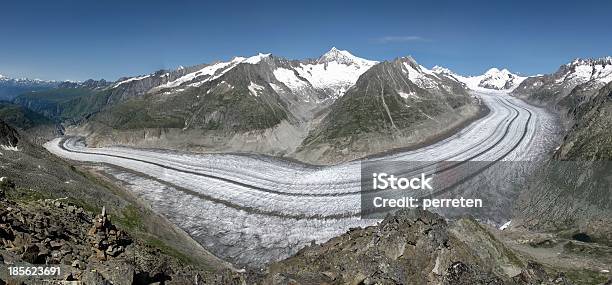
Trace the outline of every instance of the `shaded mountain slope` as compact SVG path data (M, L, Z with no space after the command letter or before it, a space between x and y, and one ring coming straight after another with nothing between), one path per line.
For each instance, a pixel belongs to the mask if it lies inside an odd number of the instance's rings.
M588 97L577 99L578 103L571 103L568 105L577 105L569 113L575 123L568 132L558 152L558 158L565 160L601 160L608 161L612 160L612 84L611 82Z
M54 122L42 115L19 105L14 104L6 102L0 102L0 119L9 124L13 126L24 130L33 128L38 126L45 125L53 125Z
M106 105L110 95L108 91L83 87L75 88L59 88L43 91L26 93L15 98L13 102L40 114L50 119L58 121L66 121L70 123L78 122L99 111Z

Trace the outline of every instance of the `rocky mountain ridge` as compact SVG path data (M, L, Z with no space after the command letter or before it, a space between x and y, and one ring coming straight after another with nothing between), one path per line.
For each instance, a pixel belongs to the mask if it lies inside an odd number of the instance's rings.
M545 105L556 105L560 103L570 95L577 88L576 92L581 92L587 90L595 90L601 88L612 80L612 57L605 57L597 59L576 59L569 63L560 66L556 72L549 74L531 77L522 82L514 91L513 94L526 99L534 103ZM566 108L570 108L574 106L566 106Z
M470 218L449 223L436 214L416 210L414 211L402 211L388 216L376 226L354 229L323 244L306 247L290 258L270 265L263 282L265 284L572 284L562 273L547 272L540 263L525 260L495 238L489 231Z

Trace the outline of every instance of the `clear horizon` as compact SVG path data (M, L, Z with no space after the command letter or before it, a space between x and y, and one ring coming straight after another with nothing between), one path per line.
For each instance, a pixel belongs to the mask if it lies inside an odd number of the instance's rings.
M562 1L532 3L528 1L499 2L473 1L466 3L447 1L436 3L381 1L376 3L349 1L294 3L271 1L264 3L229 1L217 3L151 1L144 5L136 3L86 1L76 4L72 1L31 1L23 3L7 3L0 24L4 29L4 40L0 47L0 74L15 78L38 78L46 80L68 80L105 79L113 82L119 78L151 73L160 69L168 69L230 59L235 56L250 56L262 52L290 59L316 58L334 46L366 59L381 61L409 55L426 67L443 66L463 75L478 75L494 67L525 75L531 75L554 72L559 66L578 58L598 58L612 55L612 39L607 14L612 6L610 2L577 3Z

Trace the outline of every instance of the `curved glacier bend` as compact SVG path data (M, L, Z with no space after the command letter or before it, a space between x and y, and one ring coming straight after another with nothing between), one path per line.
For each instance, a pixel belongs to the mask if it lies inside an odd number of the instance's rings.
M376 220L359 220L360 202L360 162L356 161L325 167L313 167L276 159L226 154L195 154L155 150L147 150L122 147L87 148L79 138L56 139L44 145L50 152L65 158L80 161L102 163L101 169L121 181L132 191L150 203L154 210L163 214L215 254L237 264L257 266L286 257L313 241L322 242L353 227L371 225ZM424 148L368 159L374 161L518 161L539 159L553 143L554 118L541 108L534 107L505 94L477 92L477 94L490 109L489 114L450 137Z

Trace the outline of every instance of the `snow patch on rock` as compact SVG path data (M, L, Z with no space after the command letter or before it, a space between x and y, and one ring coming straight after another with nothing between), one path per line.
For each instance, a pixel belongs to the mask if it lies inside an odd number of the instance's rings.
M214 63L206 66L199 70L184 75L170 82L161 85L155 88L158 89L173 88L188 83L192 87L197 87L207 82L217 79L236 66L241 63L256 64L260 62L261 60L270 56L270 54L264 54L260 53L257 55L246 58L244 57L234 57L231 61Z
M259 92L263 91L266 88L253 82L250 82L248 88L250 94L256 97L260 96L259 95Z
M298 77L293 70L288 69L284 68L278 68L272 72L277 80L284 84L286 86L293 92L298 92L308 87L308 83Z
M16 152L20 151L17 146L7 145L9 146L5 145L0 145L0 149L7 151L18 151Z
M146 76L135 77L129 78L125 80L119 82L114 85L113 88L115 88L123 84L131 82L136 81L142 80L150 77L152 75L144 75Z

